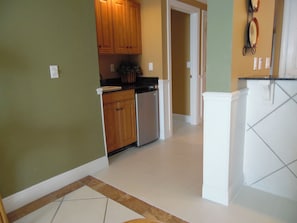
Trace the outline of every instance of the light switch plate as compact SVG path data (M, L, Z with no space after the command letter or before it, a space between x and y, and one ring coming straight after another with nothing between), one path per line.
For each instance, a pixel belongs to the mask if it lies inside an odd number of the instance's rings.
M110 64L110 72L113 72L111 73L115 72L115 65L114 64Z
M260 57L258 60L258 70L261 70L262 68L263 58Z
M253 70L257 70L258 64L258 58L256 57L254 57L253 66Z
M186 63L187 68L191 68L191 62L189 61L187 61L187 65Z
M265 69L270 69L270 57L266 57L265 65Z
M148 69L149 71L153 71L153 64L154 63L150 62L148 64Z
M59 78L58 65L50 65L49 67L50 71L50 75L51 79Z

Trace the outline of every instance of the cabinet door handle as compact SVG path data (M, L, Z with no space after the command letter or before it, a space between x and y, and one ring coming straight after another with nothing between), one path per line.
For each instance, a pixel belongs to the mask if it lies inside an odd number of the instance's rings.
M124 109L122 108L116 108L116 111L120 111Z

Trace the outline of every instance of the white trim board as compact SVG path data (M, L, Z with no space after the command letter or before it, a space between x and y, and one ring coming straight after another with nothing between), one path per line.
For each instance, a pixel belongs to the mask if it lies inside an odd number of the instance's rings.
M188 123L192 124L191 123L191 117L188 115L175 114L174 112L173 116L173 120L177 120L182 121Z
M200 80L200 69L199 71L200 57L199 59L200 53L199 45L200 39L200 9L190 5L181 2L176 0L167 0L167 33L170 35L167 35L167 44L168 66L168 76L169 86L168 86L170 94L167 103L166 101L165 109L172 113L172 67L172 61L171 54L172 56L171 43L171 11L172 9L186 13L190 15L190 71L191 75L190 88L190 121L192 125L196 125L201 123L199 112L199 106ZM172 117L168 120L172 122ZM172 126L172 123L169 124Z
M105 156L100 158L66 172L34 185L22 191L18 192L3 199L3 201L6 211L9 212L13 211L29 203L42 197L63 187L78 180L82 179L82 178L95 173L103 169L108 167L108 158Z
M203 94L204 98L204 113L203 164L203 186L202 197L209 200L225 205L229 205L229 203L238 191L243 182L243 165L244 147L245 127L246 107L247 95L248 89L244 89L242 90L230 93L216 92L207 92Z
M170 85L168 80L160 80L160 78L158 82L159 90L159 110L160 130L160 139L166 140L165 139L170 137L173 133L172 120L172 109L170 105L169 107L169 103L171 106L171 94Z
M96 89L97 95L99 95L100 101L101 118L102 124L103 136L104 144L105 154L108 154L106 140L105 122L104 117L104 113L103 98L102 93L103 95L103 88L101 87Z

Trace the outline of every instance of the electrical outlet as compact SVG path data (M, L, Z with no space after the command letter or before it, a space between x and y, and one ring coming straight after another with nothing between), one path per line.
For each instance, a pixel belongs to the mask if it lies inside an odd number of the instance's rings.
M265 65L265 69L270 69L270 57L266 57Z

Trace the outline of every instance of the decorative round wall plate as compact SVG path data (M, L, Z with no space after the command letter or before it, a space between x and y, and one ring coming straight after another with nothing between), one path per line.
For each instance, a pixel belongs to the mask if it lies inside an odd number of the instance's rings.
M250 47L251 47L255 48L257 44L259 33L259 26L258 22L256 18L254 18L250 21L248 29L248 38Z
M260 0L250 0L250 10L253 12L257 12L259 9L260 4Z

